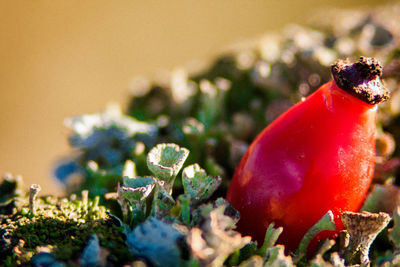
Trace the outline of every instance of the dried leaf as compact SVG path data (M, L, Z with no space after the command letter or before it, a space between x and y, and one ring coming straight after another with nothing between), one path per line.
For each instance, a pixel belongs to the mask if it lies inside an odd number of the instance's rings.
M346 229L350 235L350 242L347 248L345 253L346 263L349 264L353 262L357 253L360 253L360 260L362 264L369 265L369 250L372 243L375 239L378 234L386 227L389 222L391 218L388 214L383 212L378 213L360 212L362 213L350 212L342 212L341 219Z

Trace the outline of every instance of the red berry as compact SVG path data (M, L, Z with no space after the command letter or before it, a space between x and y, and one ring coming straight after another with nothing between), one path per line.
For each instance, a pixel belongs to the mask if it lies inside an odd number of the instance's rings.
M303 101L296 104L264 129L252 143L237 168L227 194L227 200L242 214L237 229L262 243L268 225L272 222L283 227L283 232L277 243L285 245L289 251L294 251L305 233L313 225L329 210L333 212L338 230L344 229L339 216L344 211L358 211L365 197L373 176L375 152L376 104L388 98L388 93L380 81L382 67L376 60L362 57L359 61L353 64L339 60L332 67L334 80L325 84ZM327 234L332 237L335 232Z

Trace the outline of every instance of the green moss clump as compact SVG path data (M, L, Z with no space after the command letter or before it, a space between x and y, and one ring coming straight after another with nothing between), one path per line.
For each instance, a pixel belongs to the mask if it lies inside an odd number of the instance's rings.
M95 234L98 236L101 246L107 249L110 253L109 262L115 262L130 258L125 245L125 238L121 227L117 224L107 215L105 207L98 205L99 198L97 197L93 200L77 200L74 194L70 199L53 197L49 196L37 199L37 207L35 216L30 212L27 203L10 218L5 218L1 221L1 225L3 233L3 246L1 246L1 255L5 259L4 264L10 266L25 264L29 263L32 256L41 252L50 252L54 254L56 258L72 264L76 263L82 251L88 242L90 235ZM13 252L11 257L10 255L11 250Z

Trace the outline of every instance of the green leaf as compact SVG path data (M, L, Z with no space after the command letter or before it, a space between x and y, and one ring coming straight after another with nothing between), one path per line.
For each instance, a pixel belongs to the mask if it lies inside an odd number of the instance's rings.
M222 179L218 176L216 177L208 176L205 170L201 168L198 164L194 164L185 168L182 173L183 185L185 193L186 194L190 195L194 202L200 202L209 198L215 191L221 183Z
M173 183L176 176L182 167L185 161L188 156L189 152L186 148L181 148L175 144L167 144L163 143L158 145L150 150L147 157L147 165L150 171L159 179L165 182L165 187L169 193L172 189Z
M274 228L274 223L271 223L268 227L266 232L263 245L258 251L259 254L264 257L267 255L267 250L275 245L276 242L283 230L283 228L282 227Z
M150 261L155 266L172 267L179 266L181 261L181 252L178 245L178 240L183 238L182 234L177 231L172 225L165 223L158 219L154 218L149 218L148 220L138 226L128 234L126 243L130 251L134 256L143 257Z
M329 210L320 220L309 229L302 239L296 252L297 256L305 255L307 250L308 245L315 235L316 235L320 232L326 230L336 230L336 226L334 221L334 217L332 211Z

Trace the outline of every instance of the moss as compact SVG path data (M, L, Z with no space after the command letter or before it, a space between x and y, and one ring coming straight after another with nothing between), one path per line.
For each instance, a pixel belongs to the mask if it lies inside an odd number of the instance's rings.
M62 198L57 198L49 196L38 198L36 215L33 215L29 212L28 205L24 205L15 215L2 221L2 226L9 241L9 246L5 246L1 252L2 256L13 254L5 258L3 264L10 266L29 263L32 256L40 252L53 252L57 259L63 260L72 264L77 260L80 254L87 243L91 234L96 234L100 240L101 246L109 250L110 254L109 261L114 262L126 260L131 260L125 245L125 237L123 233L123 229L113 222L113 220L107 215L105 207L98 205L98 197L88 201L76 200L74 194L70 199Z

